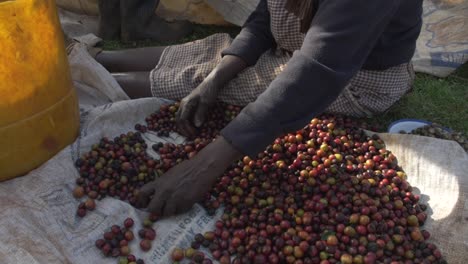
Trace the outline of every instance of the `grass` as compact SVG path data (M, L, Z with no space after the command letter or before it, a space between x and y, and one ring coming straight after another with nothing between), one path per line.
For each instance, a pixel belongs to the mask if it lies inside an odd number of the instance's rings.
M422 119L438 123L442 125L468 134L468 81L452 76L442 79L424 74L417 74L414 86L414 90L396 104L386 113L375 118L386 127L393 121L404 118L413 118Z
M396 120L404 118L413 118L422 119L438 123L442 125L464 133L468 135L468 62L448 78L439 78L423 74L417 74L414 86L414 90L397 103L386 113L368 122L379 122L383 127L387 127L391 123ZM160 46L183 43L203 38L216 33L223 32L228 33L233 37L239 33L239 27L206 26L196 25L192 34L179 41L171 43L164 43L152 41L142 41L127 43L123 43L119 41L104 41L103 48L107 50L112 50L150 46Z
M194 30L192 34L182 39L175 42L168 42L146 41L139 41L124 43L120 41L103 41L103 48L106 50L116 50L123 49L144 47L153 46L164 46L184 43L207 37L216 33L221 33L219 32L227 33L234 37L239 33L240 29L241 28L229 26L213 26L199 25L195 25Z

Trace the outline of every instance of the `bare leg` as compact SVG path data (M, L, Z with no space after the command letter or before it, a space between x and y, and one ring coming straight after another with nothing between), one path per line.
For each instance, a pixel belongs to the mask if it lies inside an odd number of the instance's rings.
M151 86L149 78L150 72L128 72L126 73L114 73L112 74L128 96L132 99L148 97L152 97L151 90Z
M144 48L132 49L113 51L103 51L96 56L96 60L104 66L108 71L113 72L146 72L150 71L155 68L165 48L166 47L148 47Z

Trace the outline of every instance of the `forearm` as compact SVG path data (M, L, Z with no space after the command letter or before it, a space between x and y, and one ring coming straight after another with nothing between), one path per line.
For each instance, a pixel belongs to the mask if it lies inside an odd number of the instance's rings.
M237 75L247 67L247 63L242 59L236 56L227 55L222 58L221 62L220 62L215 68L207 77L207 79L210 79L216 83L218 87L222 87L237 76Z
M223 136L219 136L210 144L204 149L201 151L204 152L209 153L209 155L205 155L209 158L203 158L204 160L206 159L208 167L213 168L223 167L223 171L230 165L234 162L242 158L243 154L227 141ZM211 154L216 153L216 156Z

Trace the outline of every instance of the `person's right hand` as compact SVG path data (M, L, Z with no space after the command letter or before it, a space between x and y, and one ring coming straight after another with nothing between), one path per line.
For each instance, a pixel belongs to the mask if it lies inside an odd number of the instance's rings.
M162 176L151 182L143 186L138 192L136 206L139 208L147 208L151 212L161 216L169 216L186 212L197 202L202 201L205 196L216 182L217 178L236 160L240 159L243 155L235 147L220 135L216 140L209 144L191 159L185 161L172 168Z
M194 136L196 133L196 128L198 128L204 123L207 113L211 107L215 104L221 85L217 83L214 79L208 77L195 89L187 96L181 100L179 108L176 114L176 122L180 133L185 136Z

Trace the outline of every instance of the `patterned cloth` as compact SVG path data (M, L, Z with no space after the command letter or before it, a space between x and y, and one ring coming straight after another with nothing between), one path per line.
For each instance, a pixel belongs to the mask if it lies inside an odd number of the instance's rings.
M284 8L285 0L268 0L268 7L271 18L271 30L279 49L266 51L254 66L247 68L231 81L220 92L219 99L230 104L244 106L256 100L257 97L267 89L269 85L282 71L291 57L292 52L301 48L305 36L300 31L300 20L292 14L288 13ZM180 45L171 46L165 49L156 68L150 74L152 96L175 100L179 100L185 97L202 82L221 60L221 52L231 44L232 40L227 34L216 34L204 39ZM411 62L380 71L361 70L353 77L340 95L328 108L326 112L360 117L368 116L385 111L411 89L414 78L414 73Z
M205 39L175 46L171 46L165 49L156 68L150 74L153 96L175 100L179 100L187 95L201 83L221 60L221 52L228 47L232 41L228 34L215 34ZM289 59L289 56L283 55L279 55L273 51L268 51L260 57L255 66L247 68L231 81L223 88L219 95L219 99L227 103L237 105L244 106L253 101L262 93L283 69Z
M301 33L300 28L301 20L293 14L288 12L285 8L286 0L268 0L268 10L270 14L270 28L274 38L277 44L280 48L290 52L300 49L305 38L305 34Z

